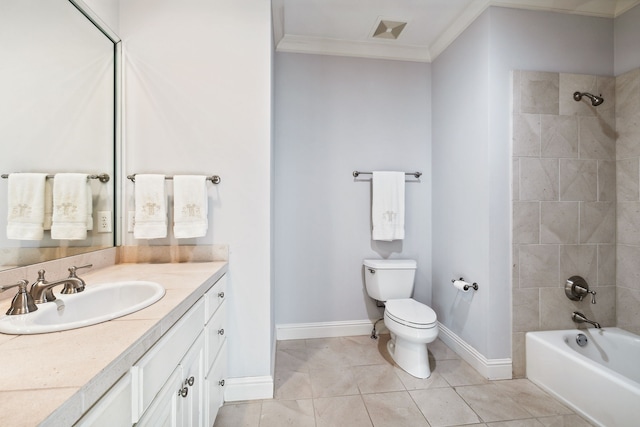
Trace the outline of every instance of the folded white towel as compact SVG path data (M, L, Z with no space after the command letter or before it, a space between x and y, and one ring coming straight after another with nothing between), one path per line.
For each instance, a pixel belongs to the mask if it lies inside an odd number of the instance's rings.
M87 238L87 213L88 199L87 183L88 175L80 173L60 173L55 175L53 185L53 210L51 232L51 238L61 240L82 240Z
M86 198L87 202L86 213L86 231L93 231L93 197L91 185L91 180L87 179L86 184L86 188L87 194Z
M44 201L46 174L42 173L19 173L15 174L10 174L8 180L8 198L7 239L28 240L42 240L44 227L43 229L45 205Z
M374 171L372 182L373 189L372 200L372 236L373 240L391 241L404 239L404 211L405 189L405 174L402 172L378 172Z
M175 175L174 180L174 234L176 238L186 238L201 237L206 235L208 227L208 206L206 180L206 176L184 175Z
M167 216L165 186L165 179L164 175L152 174L139 174L135 176L135 214L134 237L137 239L146 239L163 238L167 236Z
M47 179L45 182L44 219L44 230L51 230L53 213L53 179Z

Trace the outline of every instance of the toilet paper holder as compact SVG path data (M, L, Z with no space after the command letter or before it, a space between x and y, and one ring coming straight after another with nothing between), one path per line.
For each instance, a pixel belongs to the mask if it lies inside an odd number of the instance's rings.
M470 287L471 288L475 291L479 290L477 289L479 288L477 283L473 282L471 285L471 283L464 286L464 291L468 291ZM464 278L460 277L459 279L452 279L451 282L454 283L457 281L460 281L465 282Z

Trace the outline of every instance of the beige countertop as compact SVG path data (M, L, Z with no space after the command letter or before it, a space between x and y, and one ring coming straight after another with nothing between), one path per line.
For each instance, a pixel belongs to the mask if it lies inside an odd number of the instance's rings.
M93 326L66 331L34 335L0 335L0 426L70 426L104 394L227 270L227 262L202 262L197 263L145 264L119 264L80 274L89 287L110 281L137 280L156 281L165 287L166 293L162 299L149 307L126 316ZM8 309L10 300L0 301L1 314Z

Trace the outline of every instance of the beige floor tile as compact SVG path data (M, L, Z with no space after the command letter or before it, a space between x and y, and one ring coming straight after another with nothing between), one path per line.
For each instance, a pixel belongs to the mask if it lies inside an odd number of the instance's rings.
M283 427L287 426L296 427L315 427L315 415L312 400L308 399L306 400L276 400L264 401L262 405L259 427Z
M405 387L396 374L396 370L392 365L385 364L383 365L378 365L356 366L352 367L352 373L353 377L357 383L359 389L362 394L396 391L404 391Z
M428 345L428 350L433 356L437 360L460 359L460 357L440 340L441 339L437 339L432 343Z
M280 348L279 345L276 354L276 360L275 364L276 372L280 370L307 372L309 371L308 362L308 356L306 347L290 347Z
M589 427L593 425L581 417L575 414L570 415L564 415L548 417L542 417L538 418L538 422L539 421L546 427Z
M472 423L477 423L481 421L475 413L459 395L451 388L435 388L427 390L419 390L411 391L410 394L429 423L433 427L462 425Z
M535 419L524 419L522 420L505 421L489 423L486 425L489 427L544 427L542 423Z
M357 384L352 374L350 367L326 367L315 369L311 369L310 376L313 397L331 397L351 395L358 395L359 391Z
M505 421L532 418L532 415L505 394L500 391L499 388L492 384L480 385L457 387L455 389L458 394L465 400L484 422Z
M262 402L258 402L256 403L234 404L227 404L220 408L213 427L258 427L260 422L260 416L262 408Z
M361 396L345 396L343 397L321 398L314 400L316 423L316 427L334 427L338 426L361 427L368 427L373 426Z
M438 372L451 386L459 386L472 385L489 384L488 380L482 376L466 362L460 359L451 359L449 360L438 360L432 369L434 372Z
M281 369L276 371L275 378L275 383L274 398L277 399L289 400L294 399L303 399L312 398L312 392L310 376L309 372L304 372L290 371Z
M377 427L398 427L402 426L421 427L429 427L429 425L413 400L407 392L394 392L388 393L370 394L362 396L374 426Z
M518 403L534 417L539 417L568 414L572 414L573 411L560 403L527 379L516 379L518 380L498 381L493 382L500 390L508 395L513 400Z
M409 390L428 389L433 388L450 387L446 380L437 372L432 371L430 378L423 379L417 378L409 374L397 366L393 369L395 369L396 374L400 379L406 389Z

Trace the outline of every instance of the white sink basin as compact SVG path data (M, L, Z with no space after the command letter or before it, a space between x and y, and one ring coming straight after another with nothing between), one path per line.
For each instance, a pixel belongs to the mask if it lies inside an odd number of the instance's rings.
M147 307L161 299L165 293L165 289L158 283L146 281L124 281L93 285L88 285L83 292L67 295L56 293L56 301L38 304L38 310L27 314L17 315L6 315L0 316L0 332L7 334L38 334L73 329L92 325L110 320L129 314Z

